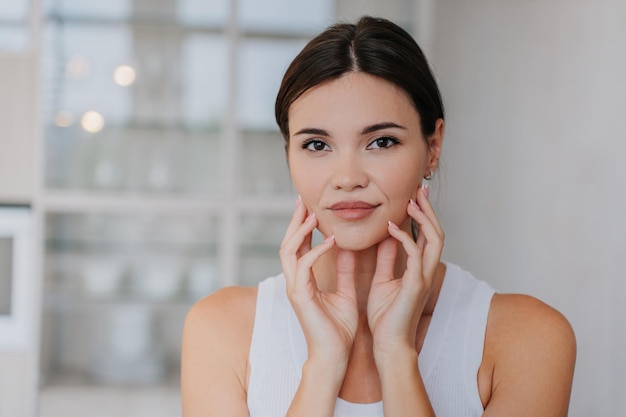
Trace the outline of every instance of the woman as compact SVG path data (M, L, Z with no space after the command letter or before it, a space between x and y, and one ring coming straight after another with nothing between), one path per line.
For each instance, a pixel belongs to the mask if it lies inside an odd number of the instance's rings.
M499 294L457 266L440 260L445 235L428 200L428 188L423 181L437 170L444 133L444 111L438 88L420 48L406 32L387 20L364 17L356 25L336 24L312 40L295 59L285 74L276 102L276 119L284 137L292 181L299 196L279 253L284 274L264 280L257 288L225 288L196 303L187 317L183 338L182 391L184 417L207 416L439 416L567 416L575 358L575 339L567 320L554 309L528 296ZM325 240L312 247L312 232L317 228Z

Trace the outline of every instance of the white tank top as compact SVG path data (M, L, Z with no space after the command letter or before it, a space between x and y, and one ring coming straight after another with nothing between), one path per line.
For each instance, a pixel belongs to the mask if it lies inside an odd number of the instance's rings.
M481 416L484 411L480 398L477 383L477 374L482 358L488 312L494 291L491 287L454 264L446 263L447 267L440 294L436 304L417 364L436 415L440 417L470 417ZM250 373L247 402L251 417L276 417L285 415L299 385L303 365L307 357L306 342L297 318L286 296L284 274L264 280L259 284L255 320L250 351ZM382 402L366 404L351 403L338 398L335 407L334 417L383 417Z

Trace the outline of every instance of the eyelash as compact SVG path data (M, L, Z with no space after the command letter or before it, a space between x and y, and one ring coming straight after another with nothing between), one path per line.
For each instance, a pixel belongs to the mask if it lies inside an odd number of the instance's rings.
M374 140L368 144L367 148L370 149L372 144L374 144L380 141L387 141L387 146L380 146L380 145L375 149L386 149L394 146L398 144L399 144L399 142L396 138L389 136L383 136Z
M385 149L390 148L400 143L396 138L389 136L383 136L374 140L368 144L367 149ZM328 145L324 141L317 139L306 140L301 146L303 150L304 149L314 152L318 152L322 151L327 150ZM387 145L382 147L380 143L376 148L372 148L372 145L380 141L386 141ZM310 149L311 145L321 145L324 147L321 149Z
M310 146L314 144L321 144L325 148L329 146L324 142L320 140L314 139L313 139L305 141L302 145L302 149L304 149L308 150L312 152L319 152L327 149L311 149Z

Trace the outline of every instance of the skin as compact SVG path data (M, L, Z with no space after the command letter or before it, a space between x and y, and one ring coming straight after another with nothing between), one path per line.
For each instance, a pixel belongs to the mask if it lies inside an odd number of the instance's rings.
M287 294L305 334L309 356L303 368L302 379L287 416L332 416L336 397L352 402L367 403L383 400L385 416L434 416L416 363L445 274L445 266L439 261L445 236L428 198L428 190L421 187L422 177L437 169L444 130L443 120L438 120L434 134L425 139L421 132L418 113L405 93L391 83L363 73L351 73L308 90L290 106L288 159L293 182L300 195L279 252L287 284ZM567 416L575 358L575 337L565 317L540 301L528 296L495 294L489 313L483 360L477 376L478 390L485 409L484 416ZM182 375L183 416L247 416L246 395L249 372L247 363L254 317L256 288L225 288L196 303L187 317L183 338ZM311 246L311 232L317 227L327 239L317 246ZM411 218L420 226L416 241L410 230Z

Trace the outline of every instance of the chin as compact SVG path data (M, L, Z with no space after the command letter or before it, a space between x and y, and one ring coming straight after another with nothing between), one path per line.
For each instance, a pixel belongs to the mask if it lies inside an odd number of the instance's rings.
M361 251L369 249L376 245L390 235L385 230L380 233L374 234L370 233L366 234L362 233L335 233L335 245L338 249L350 251Z

